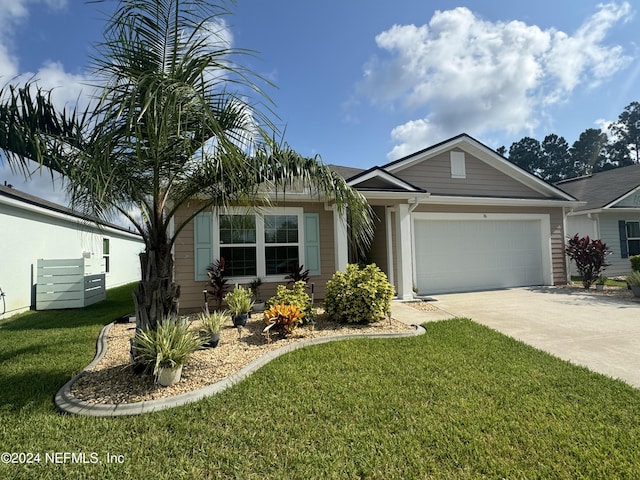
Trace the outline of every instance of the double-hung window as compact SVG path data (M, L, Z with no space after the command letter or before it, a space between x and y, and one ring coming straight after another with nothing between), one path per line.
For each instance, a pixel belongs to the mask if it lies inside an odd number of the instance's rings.
M220 256L225 259L226 276L257 276L257 240L256 215L220 215L219 220Z
M300 255L299 232L300 224L298 215L264 215L265 271L266 275L277 275L289 273L299 265Z
M225 259L225 277L283 277L303 262L302 258L303 244L303 215L302 208L289 208L283 209L263 209L256 213L236 212L232 211L218 216L214 235L217 239L218 251L213 254Z
M626 231L627 241L628 255L632 256L640 254L640 222L634 221L630 222L626 222Z

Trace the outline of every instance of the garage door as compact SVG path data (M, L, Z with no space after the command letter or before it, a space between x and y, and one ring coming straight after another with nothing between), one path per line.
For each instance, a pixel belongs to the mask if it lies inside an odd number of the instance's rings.
M416 273L417 286L420 294L430 294L448 292L457 292L544 284L541 221L537 220L416 220L414 224Z

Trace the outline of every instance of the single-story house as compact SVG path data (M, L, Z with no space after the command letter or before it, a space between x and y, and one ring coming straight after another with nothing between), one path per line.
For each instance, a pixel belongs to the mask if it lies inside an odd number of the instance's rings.
M377 216L375 235L367 260L376 263L388 276L400 299L411 299L415 290L422 295L520 286L566 284L568 276L564 245L566 234L564 226L565 214L579 203L572 195L515 166L499 154L468 135L463 134L382 166L365 170L348 167L331 167L365 196ZM347 227L331 202L301 194L288 194L285 200L255 211L234 210L221 212L208 210L198 214L193 222L182 231L175 247L176 282L181 285L181 308L199 308L202 304L207 265L223 256L227 262L230 283L247 284L257 277L263 279L262 296L267 298L284 279L287 266L297 263L309 268L312 282L316 285L316 298L323 298L326 281L338 270L344 270L349 259ZM178 221L197 211L199 203L196 199L178 213Z
M613 253L606 259L610 265L604 273L608 276L626 275L632 269L628 257L640 254L640 165L631 165L560 182L556 184L559 188L584 202L567 213L567 232L570 237L576 233L582 236L588 235L592 238L602 240Z
M35 299L38 260L75 259L93 259L91 273L105 273L106 289L141 279L138 254L145 248L141 236L116 225L103 223L98 225L93 221L70 209L20 191L7 185L0 185L0 249L2 260L0 271L0 318L35 307Z

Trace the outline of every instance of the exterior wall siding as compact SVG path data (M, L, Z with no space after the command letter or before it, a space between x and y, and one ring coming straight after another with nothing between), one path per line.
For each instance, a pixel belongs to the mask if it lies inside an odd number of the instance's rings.
M6 311L0 310L0 317L11 315L35 306L35 292L37 259L53 259L80 258L86 255L94 259L101 260L103 255L103 238L109 238L109 251L110 272L105 275L106 287L109 288L140 280L139 254L145 247L140 237L113 229L85 223L69 215L52 216L46 209L39 210L34 208L24 209L19 206L1 203L0 208L0 221L3 233L0 237L0 251L12 253L3 257L3 267L0 271L0 287L5 294Z
M466 169L466 178L451 178L451 168L449 152L445 152L404 169L392 172L398 177L412 184L425 189L434 195L529 198L546 198L542 194L533 190L468 153L465 151Z
M612 254L607 257L607 262L611 264L606 269L604 274L608 276L616 276L627 275L631 270L631 264L629 258L621 258L620 240L620 236L618 228L618 220L633 221L640 221L640 213L616 212L601 213L599 218L600 230L600 239L611 249Z
M186 312L197 311L202 308L204 299L203 292L206 282L195 280L194 233L193 221L190 221L180 233L176 241L174 249L175 267L175 276L177 284L181 286L180 307L181 311ZM318 213L320 224L320 244L321 274L310 278L310 282L315 285L315 299L320 300L324 298L326 290L326 284L335 272L335 256L333 230L333 212L324 210L324 205L320 203L293 202L284 204L274 204L273 207L303 207L305 213ZM197 210L200 204L194 200L178 211L176 215L176 225L180 224ZM285 282L264 281L260 289L260 295L264 301L275 293L278 284Z
M385 272L388 272L387 249L387 235L385 211L386 211L385 207L372 207L376 216L374 230L375 228L375 234L372 243L369 255L369 261L376 264L379 268Z

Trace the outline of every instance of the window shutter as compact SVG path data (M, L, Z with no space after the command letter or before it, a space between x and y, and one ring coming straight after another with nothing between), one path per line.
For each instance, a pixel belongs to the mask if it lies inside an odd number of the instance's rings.
M212 262L212 212L200 212L194 219L194 257L195 279L197 281L208 280L206 269Z
M304 215L304 248L305 258L304 260L305 268L309 270L310 275L321 275L320 250L319 213L308 213Z
M618 224L619 224L620 248L621 258L628 258L627 236L626 227L626 220L619 220Z

